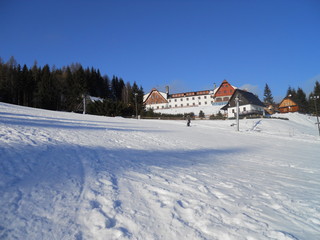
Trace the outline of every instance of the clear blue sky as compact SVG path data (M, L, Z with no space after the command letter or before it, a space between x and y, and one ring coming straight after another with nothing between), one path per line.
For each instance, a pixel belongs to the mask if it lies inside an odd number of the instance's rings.
M262 97L265 84L269 85L275 98L283 98L289 86L296 88L301 86L306 93L311 90L315 81L320 79L320 0L163 0L78 0L74 1L64 0L47 1L43 0L0 0L1 31L0 44L0 56L5 62L13 55L19 64L32 66L36 59L39 66L46 65L61 67L77 62L86 67L94 67L111 77L115 75L123 78L125 82L135 82L143 87L146 92L155 86L161 90L168 84L173 92L178 92L211 89L214 83L220 84L225 78L234 86L247 88Z

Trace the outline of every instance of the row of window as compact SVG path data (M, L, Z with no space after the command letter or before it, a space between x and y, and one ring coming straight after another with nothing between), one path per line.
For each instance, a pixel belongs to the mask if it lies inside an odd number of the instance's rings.
M222 98L218 97L214 100L217 102L222 102L229 101L229 97L224 97Z
M242 111L246 112L244 111L246 111L246 107L243 107ZM232 109L232 113L235 113L235 109ZM241 108L239 108L240 112L241 110Z
M181 107L186 106L195 106L197 104L193 103L191 104L193 105L191 105L188 103L186 105L180 104ZM204 102L205 105L209 104L207 103L209 102ZM178 104L175 104L175 107L178 107ZM171 106L173 105L169 105L169 108L173 107ZM198 105L201 105L201 102L199 102ZM211 101L211 104L213 104L213 101Z
M194 104L193 102L192 105L188 103L186 105L182 104L180 104L180 106L177 105L179 104L175 104L174 106L173 105L169 105L169 108L173 107L184 107L192 106L196 106L195 102ZM204 105L207 105L208 103L209 102L204 102ZM163 110L165 107L164 105L162 106L161 107ZM157 109L161 108L158 106L155 108ZM198 105L201 105L201 102L199 102ZM211 101L211 104L213 104L213 101ZM152 109L154 109L153 106Z
M186 99L185 97L186 101L190 101L189 100L188 96ZM180 101L183 101L184 98L180 98ZM205 99L207 99L207 96L202 97ZM195 100L195 97L190 98L193 100ZM177 102L177 99L174 99L174 102ZM200 95L198 98L199 99L201 99ZM171 102L171 99L169 99L169 102ZM173 99L172 100L173 102Z
M185 96L200 95L208 94L211 92L209 91L201 91L197 92L193 92L183 93L173 94L170 96L175 97L181 97Z
M223 92L225 95L227 92L227 90L222 90L224 91L220 90L217 92L220 94ZM231 93L234 91L232 90L228 91Z

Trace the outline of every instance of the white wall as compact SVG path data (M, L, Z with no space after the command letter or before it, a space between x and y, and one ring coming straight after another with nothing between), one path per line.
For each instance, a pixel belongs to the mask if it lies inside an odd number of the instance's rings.
M146 105L146 109L151 109L155 110L160 109L168 108L168 103L162 103L160 104L150 104Z
M260 111L264 112L264 108L260 106L249 104L247 105L245 105L239 106L239 113L241 114L245 112L256 111ZM228 108L228 118L236 117L236 107L231 107L233 108Z
M208 95L194 96L186 96L178 98L172 98L168 99L169 103L169 108L191 107L194 106L208 106L212 105L213 99L209 93Z

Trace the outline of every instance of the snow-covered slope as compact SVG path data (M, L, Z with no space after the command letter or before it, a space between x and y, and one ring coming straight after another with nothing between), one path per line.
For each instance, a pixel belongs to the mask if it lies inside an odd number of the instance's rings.
M320 142L314 118L298 114L280 115L290 119L289 121L270 119L240 121L240 132L236 132L232 121L193 121L189 129L184 121L141 120L104 117L39 110L0 103L0 239L166 239L247 239L320 239Z

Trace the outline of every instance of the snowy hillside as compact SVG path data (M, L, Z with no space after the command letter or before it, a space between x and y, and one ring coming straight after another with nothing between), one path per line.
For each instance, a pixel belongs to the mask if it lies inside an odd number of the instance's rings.
M302 239L307 240L320 239L320 142L314 118L298 114L281 115L290 121L271 119L240 120L240 132L236 132L232 121L193 121L189 129L184 121L141 120L103 117L41 110L0 103L0 239L86 239L177 240L230 239L242 240L265 239L290 240Z

